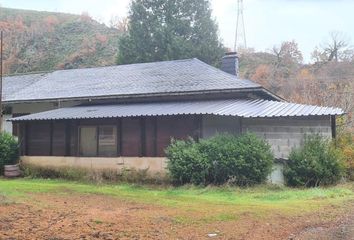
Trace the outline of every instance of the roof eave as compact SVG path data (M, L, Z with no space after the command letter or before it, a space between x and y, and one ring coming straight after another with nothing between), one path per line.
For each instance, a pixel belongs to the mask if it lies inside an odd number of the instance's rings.
M258 92L265 93L274 100L281 101L285 100L261 87L252 87L254 88L232 89L208 90L200 91L178 92L153 93L151 94L136 94L114 95L93 96L75 97L64 98L46 99L39 99L17 100L9 100L11 101L4 100L3 103L6 104L20 104L46 102L71 101L78 101L97 100L118 99L125 100L129 99L146 98L158 97L177 96L182 96L201 95L206 94L229 93L251 93Z

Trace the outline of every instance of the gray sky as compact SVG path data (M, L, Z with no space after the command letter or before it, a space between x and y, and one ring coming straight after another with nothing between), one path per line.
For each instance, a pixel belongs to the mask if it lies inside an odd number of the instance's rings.
M252 47L258 50L269 50L273 45L277 45L286 40L295 40L303 53L306 61L310 60L310 54L314 47L320 43L325 41L330 31L339 31L345 33L349 40L354 40L354 0L244 0L244 12L247 42L248 47ZM4 7L76 13L88 12L91 16L100 21L107 23L113 15L126 16L130 0L0 0L0 4ZM213 13L219 25L220 35L225 45L231 48L234 42L236 19L237 0L211 0L213 9Z

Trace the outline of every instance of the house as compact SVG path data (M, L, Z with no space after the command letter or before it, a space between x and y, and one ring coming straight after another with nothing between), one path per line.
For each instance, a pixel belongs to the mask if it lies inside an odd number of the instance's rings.
M196 139L207 138L222 132L237 134L252 131L269 142L276 157L275 169L271 177L273 182L282 182L281 162L286 160L291 149L300 145L305 135L311 133L318 133L330 137L335 137L336 116L343 114L342 109L298 104L288 102L254 82L236 77L238 60L236 53L229 53L223 59L222 67L223 71L206 64L197 59L191 59L82 69L60 70L51 72L5 77L4 82L4 102L9 119L13 126L8 125L19 138L21 145L21 161L38 165L120 169L125 168L147 169L151 172L165 172L166 160L164 150L172 138L183 139L189 136Z

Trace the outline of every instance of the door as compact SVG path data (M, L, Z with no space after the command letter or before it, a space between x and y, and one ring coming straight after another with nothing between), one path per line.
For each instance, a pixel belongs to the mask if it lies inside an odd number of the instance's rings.
M80 156L88 157L92 157L97 156L97 127L91 126L83 126L85 127L80 127Z

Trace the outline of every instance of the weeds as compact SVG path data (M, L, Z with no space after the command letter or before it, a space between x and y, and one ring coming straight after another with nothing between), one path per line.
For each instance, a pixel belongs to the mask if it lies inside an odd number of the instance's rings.
M99 184L108 183L114 183L123 182L127 183L150 184L156 184L160 185L169 183L169 179L168 176L160 173L151 174L148 169L139 170L131 169L114 170L112 169L89 169L74 167L55 167L39 166L28 164L22 164L21 167L24 176L28 178L53 179L63 179L67 180L76 181L86 182Z

